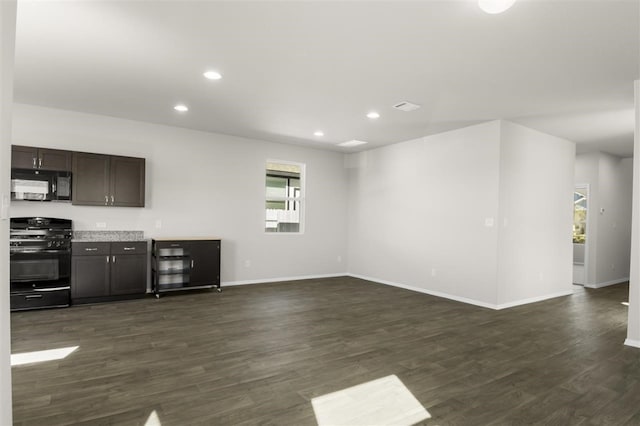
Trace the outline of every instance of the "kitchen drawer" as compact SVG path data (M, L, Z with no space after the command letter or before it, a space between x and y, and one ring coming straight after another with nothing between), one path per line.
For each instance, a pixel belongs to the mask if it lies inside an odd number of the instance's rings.
M184 248L188 246L189 242L185 241L157 241L156 244L156 248L159 249L177 249Z
M109 255L111 243L107 242L72 242L72 256L87 255Z
M111 254L114 255L141 254L147 253L147 242L115 242L111 244Z
M20 292L12 292L10 295L10 303L11 311L38 309L44 308L63 307L69 306L70 302L70 289L58 289L56 290L36 290Z

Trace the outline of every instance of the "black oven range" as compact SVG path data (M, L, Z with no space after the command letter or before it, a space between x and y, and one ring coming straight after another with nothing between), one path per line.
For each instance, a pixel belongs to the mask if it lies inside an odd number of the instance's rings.
M10 307L11 311L60 307L70 306L71 245L72 231L72 221L67 219L36 217L10 218Z

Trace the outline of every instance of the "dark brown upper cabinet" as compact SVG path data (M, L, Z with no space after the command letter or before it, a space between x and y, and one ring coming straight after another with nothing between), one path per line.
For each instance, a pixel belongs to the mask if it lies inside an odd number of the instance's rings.
M23 169L35 169L61 171L71 171L72 165L72 152L63 150L12 145L11 167Z
M73 179L72 204L79 205L113 206L130 207L144 207L145 199L145 158L115 156L98 154L74 152L72 169Z

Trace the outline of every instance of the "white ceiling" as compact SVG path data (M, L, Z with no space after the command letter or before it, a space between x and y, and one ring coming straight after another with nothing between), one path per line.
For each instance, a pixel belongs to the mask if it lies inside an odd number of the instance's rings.
M600 150L622 156L632 156L634 120L633 81L640 78L640 1L520 0L503 15L488 15L479 10L474 0L420 1L223 1L18 1L15 83L15 102L86 112L271 141L338 149L335 144L353 139L370 141L363 149L394 143L501 117L578 143L578 152ZM395 110L391 106L403 99L422 105L421 109L409 113ZM220 81L205 80L201 73L212 68L224 74ZM178 113L172 109L179 101L189 106L189 113ZM364 115L373 109L382 115L374 122ZM313 136L315 130L324 130L323 138Z

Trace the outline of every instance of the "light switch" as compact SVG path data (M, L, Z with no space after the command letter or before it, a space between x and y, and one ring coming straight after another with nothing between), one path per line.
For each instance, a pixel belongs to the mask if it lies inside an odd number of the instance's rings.
M485 227L493 227L494 225L494 219L492 218L485 218Z

